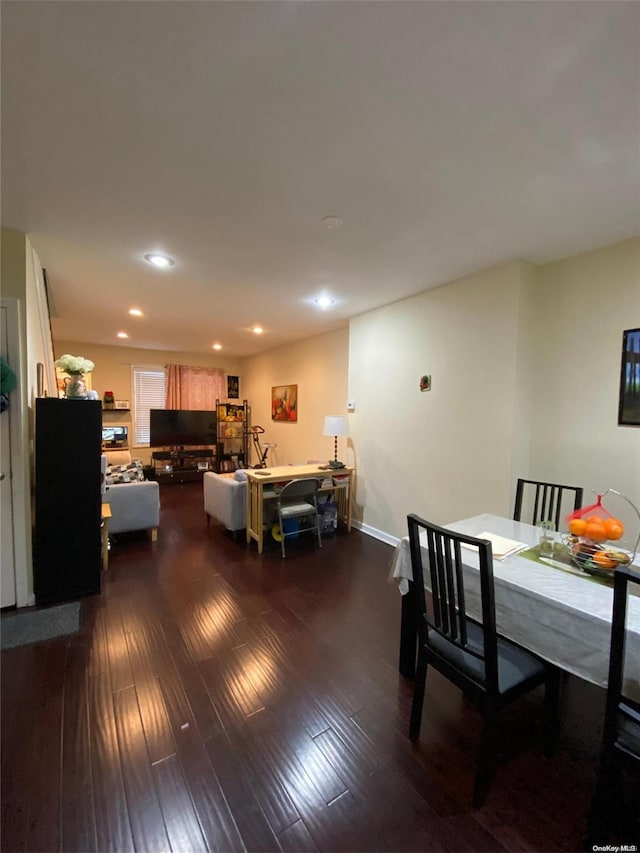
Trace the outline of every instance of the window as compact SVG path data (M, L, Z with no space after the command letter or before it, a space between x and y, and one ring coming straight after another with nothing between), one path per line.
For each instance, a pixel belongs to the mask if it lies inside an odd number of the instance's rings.
M150 409L165 408L165 371L163 367L132 365L133 403L133 420L134 446L149 446L150 440Z

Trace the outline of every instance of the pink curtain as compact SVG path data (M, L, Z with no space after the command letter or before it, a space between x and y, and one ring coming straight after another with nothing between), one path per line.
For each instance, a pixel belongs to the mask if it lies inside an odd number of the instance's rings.
M164 366L166 371L166 409L173 409L211 410L215 408L216 399L226 399L225 371L221 369L169 364Z

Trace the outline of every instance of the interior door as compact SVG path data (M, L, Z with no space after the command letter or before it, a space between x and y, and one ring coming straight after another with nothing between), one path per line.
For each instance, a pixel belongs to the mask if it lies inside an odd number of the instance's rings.
M0 442L1 446L0 465L0 561L0 606L4 608L16 604L15 544L14 539L13 508L12 480L11 471L12 464L11 457L11 433L10 412L8 408L0 414ZM7 341L8 321L6 308L2 305L0 317L1 332L0 336L2 356L10 363L9 355L7 349Z

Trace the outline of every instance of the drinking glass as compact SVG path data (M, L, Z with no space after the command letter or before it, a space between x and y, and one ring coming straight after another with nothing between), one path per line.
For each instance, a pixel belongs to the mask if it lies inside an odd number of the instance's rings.
M539 545L539 553L540 557L553 558L555 538L555 524L551 521L548 520L539 522L538 527L540 532Z

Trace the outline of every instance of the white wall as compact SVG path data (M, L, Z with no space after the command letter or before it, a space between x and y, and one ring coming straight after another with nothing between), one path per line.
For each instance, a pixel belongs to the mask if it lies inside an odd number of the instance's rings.
M640 239L634 239L538 268L537 274L537 295L532 316L532 326L535 342L534 380L532 384L532 424L531 469L542 478L559 476L584 486L588 503L593 503L591 489L602 492L611 487L620 491L640 507L640 427L618 426L617 419L623 329L640 328ZM608 509L620 516L631 532L640 533L640 522L623 500L612 496Z
M325 415L346 415L349 338L348 328L274 349L261 355L247 358L244 363L241 396L248 399L251 409L251 422L262 426L266 432L261 438L262 442L275 442L278 446L268 457L268 464L299 464L311 459L327 460L333 458L334 446L333 438L322 436ZM271 387L285 384L298 384L298 423L275 422L271 420ZM340 438L338 447L340 460L350 464L353 460L351 452L347 447L351 439ZM252 464L258 461L253 453Z

